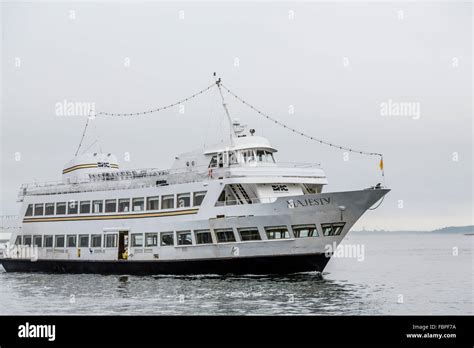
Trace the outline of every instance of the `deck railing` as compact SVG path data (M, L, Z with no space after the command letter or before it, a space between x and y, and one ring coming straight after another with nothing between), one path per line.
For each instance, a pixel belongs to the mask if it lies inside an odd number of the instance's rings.
M88 174L88 177L77 182L51 181L26 183L21 185L18 195L18 201L22 201L25 195L32 195L57 194L83 192L98 191L120 190L126 188L139 188L160 186L176 179L183 183L201 181L207 178L209 180L221 177L220 175L214 175L213 171L223 170L235 168L235 164L229 167L218 167L210 168L206 165L204 166L193 166L169 169L165 170L154 168L123 170ZM320 167L320 163L284 162L280 162L273 167L276 168L316 168ZM96 184L106 184L116 182L121 182L126 180L132 182L127 187L100 185ZM146 179L153 179L157 180L147 182ZM267 166L262 166L262 168L272 168Z

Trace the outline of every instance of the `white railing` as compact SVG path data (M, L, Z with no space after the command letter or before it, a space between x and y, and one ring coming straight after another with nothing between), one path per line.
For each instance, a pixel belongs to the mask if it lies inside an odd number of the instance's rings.
M154 168L136 169L106 172L90 174L88 178L74 183L68 183L61 181L51 181L26 183L20 186L20 190L18 194L18 201L22 201L25 195L33 195L56 194L101 191L121 190L127 188L137 188L154 187L159 186L168 182L174 183L173 179L179 179L179 183L185 183L214 179L219 176L214 175L210 175L210 169L217 171L221 171L225 175L225 170L237 166L233 165L229 167L216 167L210 168L207 166L192 166L181 168L162 170ZM320 163L289 162L280 162L273 168L320 168ZM119 185L110 186L96 185L100 183L105 184L124 181L127 180L134 184L128 184L126 188ZM147 182L143 179L154 179L152 178L167 180L163 184L156 181ZM268 168L266 165L261 168ZM258 161L257 164L254 168L258 167Z

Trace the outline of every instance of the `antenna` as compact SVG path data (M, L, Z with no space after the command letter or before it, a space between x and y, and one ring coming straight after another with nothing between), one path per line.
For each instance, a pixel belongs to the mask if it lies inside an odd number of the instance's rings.
M217 78L216 73L214 71L213 75L216 81L216 84L219 90L219 94L220 94L222 101L222 105L224 109L229 122L230 132L230 137L231 143L233 146L233 141L236 136L232 120L226 104L223 95L221 88L221 77Z

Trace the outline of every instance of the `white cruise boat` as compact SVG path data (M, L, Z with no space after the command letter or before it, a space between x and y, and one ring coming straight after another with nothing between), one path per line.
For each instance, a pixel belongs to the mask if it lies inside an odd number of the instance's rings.
M227 143L179 155L170 169L121 169L116 157L109 153L88 153L79 155L65 165L60 182L22 185L18 197L22 204L20 215L22 220L21 228L12 234L7 254L0 262L7 272L100 273L109 274L283 274L323 270L332 255L326 253L326 245L338 245L361 215L390 191L381 187L344 192L322 192L327 181L324 171L317 165L280 164L276 159L276 150L266 138L257 135L234 120L230 123L231 135Z

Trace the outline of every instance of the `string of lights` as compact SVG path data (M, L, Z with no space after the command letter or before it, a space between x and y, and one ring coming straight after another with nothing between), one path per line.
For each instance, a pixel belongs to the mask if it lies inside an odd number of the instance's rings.
M96 116L100 115L109 116L138 116L145 115L165 110L182 104L204 93L213 87L217 85L214 82L213 84L195 93L188 97L173 103L165 106L159 107L145 111L138 112L132 113L120 113L100 112L95 114Z
M374 156L378 156L382 158L382 154L373 152L369 152L358 150L344 146L338 145L309 135L301 131L288 126L285 124L273 118L262 112L258 109L234 93L228 88L222 84L221 85L228 93L241 102L256 112L256 113L265 118L280 126L293 132L294 133L325 145L339 149L347 151L364 155Z

